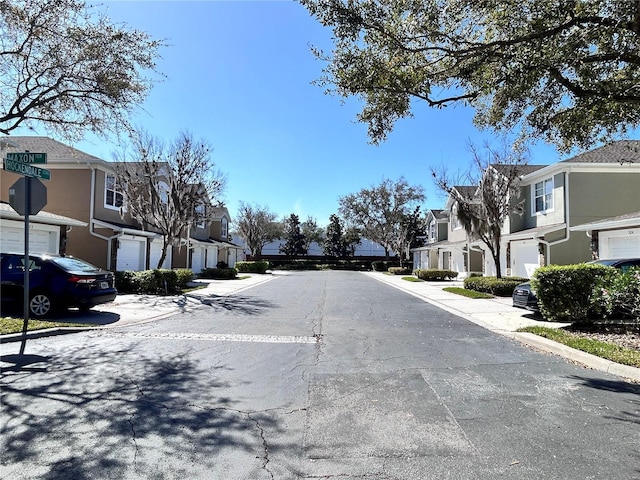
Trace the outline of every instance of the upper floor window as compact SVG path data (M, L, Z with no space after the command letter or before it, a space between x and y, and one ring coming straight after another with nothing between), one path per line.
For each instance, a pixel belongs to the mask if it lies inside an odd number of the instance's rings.
M164 205L168 205L169 201L169 187L167 183L162 181L161 180L158 184L158 194L160 198L160 200Z
M437 223L434 221L432 221L429 226L429 237L430 241L435 242L437 239Z
M450 221L451 225L451 230L457 230L463 227L458 217L458 210L457 205L452 208L451 213Z
M205 206L202 204L200 204L195 207L196 219L197 217L198 221L195 225L199 228L205 228L205 223L204 219L205 215Z
M107 174L105 184L105 207L107 208L120 209L124 204L124 197L122 192L116 181L115 175L111 174Z
M221 236L222 238L226 238L228 235L228 223L227 219L223 217L221 221Z
M553 192L554 186L553 179L549 178L535 184L534 187L534 199L533 203L534 209L533 213L538 213L548 211L553 208Z

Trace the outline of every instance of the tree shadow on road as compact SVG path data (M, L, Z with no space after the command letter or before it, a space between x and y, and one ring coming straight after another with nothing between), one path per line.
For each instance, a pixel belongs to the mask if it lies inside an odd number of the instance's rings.
M1 359L3 368L0 383L2 395L2 411L0 423L3 438L1 476L47 479L71 478L76 479L145 477L150 478L194 478L194 468L206 473L207 463L213 465L220 450L227 448L247 452L260 469L260 459L266 456L263 430L280 431L280 426L270 416L261 416L259 425L253 413L240 411L234 400L225 396L226 383L215 376L215 370L226 367L203 368L187 354L146 356L134 344L106 351L89 342L85 345L40 356L3 355Z
M261 313L267 309L275 308L277 305L268 300L252 297L237 295L227 296L213 295L199 296L202 303L211 307L220 309L239 314L248 315L256 315Z

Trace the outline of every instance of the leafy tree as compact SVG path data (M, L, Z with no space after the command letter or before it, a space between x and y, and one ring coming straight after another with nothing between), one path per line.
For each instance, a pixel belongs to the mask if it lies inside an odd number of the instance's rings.
M336 257L340 258L346 256L347 248L344 232L344 228L342 222L338 216L334 214L330 215L329 223L326 229L326 234L323 246L324 254L327 256Z
M501 278L501 247L502 229L505 219L512 213L523 214L524 200L520 198L520 178L528 169L526 153L518 150L507 151L506 149L497 150L485 145L485 156L471 145L470 149L473 156L473 167L468 177L468 183L478 187L473 189L456 187L446 171L432 169L432 175L437 186L448 194L457 208L457 216L470 238L481 240L489 250L495 265L497 278ZM469 195L469 190L475 191Z
M362 239L360 231L357 227L352 226L348 226L345 230L343 238L346 246L346 254L351 257L355 256L355 252L358 245L362 244Z
M401 263L410 260L410 249L423 246L425 242L426 232L426 220L421 212L420 206L416 206L412 212L403 215L400 221L400 226L398 240L398 251L401 252Z
M283 221L283 238L286 242L280 246L280 252L284 254L288 257L296 257L300 255L306 255L307 251L305 249L305 238L301 231L301 226L299 218L296 214L292 214Z
M19 127L40 123L47 129L73 139L80 139L89 130L99 135L127 126L127 119L135 107L144 101L152 85L151 79L143 76L143 72L154 72L158 49L164 45L163 41L153 40L145 33L111 23L106 14L97 12L95 7L87 7L83 0L0 0L0 133L8 134Z
M280 237L281 231L276 214L272 212L265 206L250 205L240 201L238 216L236 223L238 233L249 249L253 259L260 259L265 245Z
M211 147L204 141L195 141L189 133L182 133L170 144L166 145L160 140L145 133L139 133L131 137L131 156L124 152L116 165L117 183L124 192L125 204L120 214L129 216L141 224L143 229L159 232L163 238L163 248L158 264L159 269L163 263L169 246L179 246L181 239L186 237L190 229L199 224L210 222L215 214L214 207L221 205L220 198L225 188L226 178L216 167L210 157Z
M318 226L317 221L313 217L309 216L307 220L301 224L301 232L304 237L304 249L305 253L308 253L311 243L315 242L319 244L323 243L324 237L324 232L322 228Z
M314 48L315 55L328 62L318 83L341 97L358 96L366 102L357 119L368 124L369 135L374 143L384 140L399 118L411 116L412 99L423 101L429 106L439 108L457 104L469 105L476 109L475 121L478 125L508 132L520 127L523 135L545 140L566 151L578 146L584 148L626 133L640 124L640 2L613 0L513 0L488 1L468 0L299 0L322 24L332 28L335 46L330 55Z
M422 186L411 186L403 177L395 182L385 178L379 185L368 189L363 189L357 193L344 196L339 198L339 210L342 216L351 224L359 228L365 237L382 245L388 258L390 250L396 253L401 253L404 237L401 231L402 221L416 204L425 199Z

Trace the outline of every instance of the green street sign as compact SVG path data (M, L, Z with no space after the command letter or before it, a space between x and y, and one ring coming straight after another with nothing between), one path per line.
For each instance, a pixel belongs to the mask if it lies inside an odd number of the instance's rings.
M46 169L39 168L29 164L18 161L8 159L7 157L4 161L3 168L6 171L12 172L24 175L26 176L38 178L44 180L50 180L50 171Z
M17 152L6 153L6 159L8 160L20 162L30 164L47 164L47 153Z

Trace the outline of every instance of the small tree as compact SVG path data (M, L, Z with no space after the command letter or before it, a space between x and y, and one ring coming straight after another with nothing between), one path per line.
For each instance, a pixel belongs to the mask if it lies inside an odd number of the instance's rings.
M304 251L308 253L310 246L313 242L320 244L322 244L324 237L324 232L322 228L318 226L317 221L313 217L309 216L307 220L301 224L301 232L304 237Z
M238 217L236 221L237 229L238 233L249 249L253 259L260 259L265 245L280 237L281 233L281 229L279 225L276 221L277 215L269 210L266 206L251 205L240 202Z
M337 215L333 214L330 217L330 221L326 229L326 234L323 246L324 254L328 256L340 258L346 256L347 251L347 247L343 230L343 225L340 219Z
M143 229L159 232L163 239L163 248L157 267L161 267L165 259L169 246L179 246L181 240L187 236L189 229L199 224L210 222L214 214L213 207L221 205L220 198L225 186L226 179L217 169L210 157L211 147L204 141L196 142L189 133L181 133L169 146L145 133L139 133L132 137L132 160L126 161L124 156L116 165L117 182L125 191L125 204L120 214L127 215L139 222Z
M347 256L354 257L357 246L362 243L362 239L359 228L352 226L348 226L350 227L346 227L343 238L346 246L346 252Z
M432 175L437 186L448 194L457 207L457 216L470 238L481 240L489 250L495 265L497 278L501 278L501 247L502 229L505 219L512 213L523 214L524 200L519 199L520 189L520 180L527 162L525 152L515 149L509 152L506 148L501 151L495 150L487 145L485 147L487 155L483 157L474 146L469 146L473 157L473 168L468 177L469 184L478 186L470 196L467 189L456 188L446 171L437 171L432 168Z
M403 215L400 221L400 225L398 237L398 243L397 248L400 253L402 265L410 259L410 250L424 245L424 240L426 236L426 220L421 213L420 206L416 206L412 212Z
M296 214L292 214L283 221L283 238L286 242L280 246L280 252L284 254L288 257L296 257L300 255L304 255L308 252L305 249L305 238L301 231L301 226L299 218Z
M145 33L113 24L106 15L86 6L83 0L32 0L12 1L2 0L0 6L0 133L7 134L20 127L40 123L47 129L71 139L80 139L88 130L100 135L126 127L129 115L135 107L144 101L152 85L151 79L143 76L143 72L154 72L158 49L164 45L163 41L153 40Z

